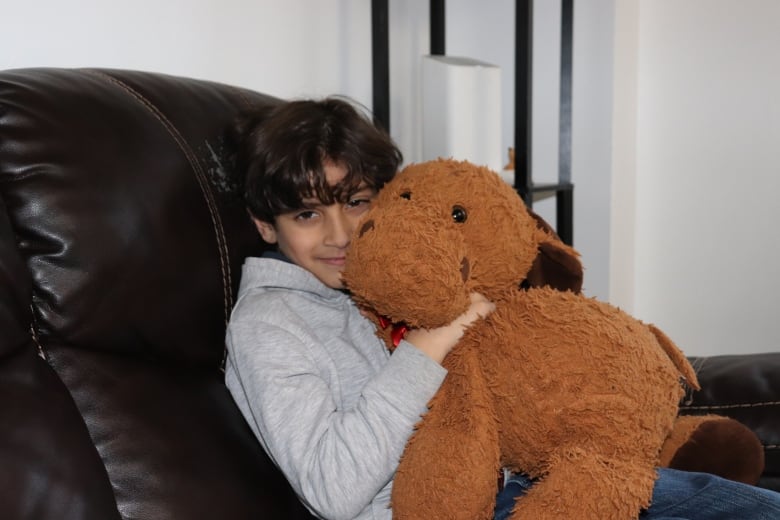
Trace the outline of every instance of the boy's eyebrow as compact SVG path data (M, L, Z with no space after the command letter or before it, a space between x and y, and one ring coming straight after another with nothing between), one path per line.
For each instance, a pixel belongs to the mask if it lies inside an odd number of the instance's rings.
M353 194L367 190L372 190L375 189L367 184L367 183L363 182L355 188L352 192Z
M308 210L315 209L319 206L328 204L318 198L314 197L307 197L300 200L301 205L301 209ZM358 193L369 190L371 191L375 191L374 188L364 181L362 181L357 187L346 194L348 198L353 196Z
M316 198L307 198L301 200L302 209L311 209L323 204L324 203L320 200Z

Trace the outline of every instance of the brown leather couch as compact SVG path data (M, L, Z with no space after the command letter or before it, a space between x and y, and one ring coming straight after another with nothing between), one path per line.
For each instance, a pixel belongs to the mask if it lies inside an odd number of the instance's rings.
M256 442L223 384L224 333L238 281L242 259L261 248L229 176L234 160L226 130L240 109L278 102L270 96L222 84L151 73L100 69L19 69L0 72L0 515L5 520L215 519L309 519L282 476ZM685 406L685 413L715 412L734 416L755 430L766 444L767 466L762 485L780 489L780 354L695 358L704 388Z
M757 434L764 448L766 466L759 482L759 486L780 491L780 352L773 353L713 356L707 357L694 357L690 359L696 371L702 390L688 394L681 406L681 413L687 415L700 415L710 413L732 417L750 428Z

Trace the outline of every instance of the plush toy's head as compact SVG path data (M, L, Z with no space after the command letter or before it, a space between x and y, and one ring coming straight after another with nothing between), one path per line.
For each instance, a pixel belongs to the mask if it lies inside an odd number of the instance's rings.
M494 172L467 162L440 160L408 166L382 189L351 244L343 279L358 303L395 322L404 322L412 327L438 327L450 322L469 306L469 293L478 292L495 302L508 291L518 290L520 286L552 285L557 288L580 291L582 269L575 252L563 243L528 210L517 193Z

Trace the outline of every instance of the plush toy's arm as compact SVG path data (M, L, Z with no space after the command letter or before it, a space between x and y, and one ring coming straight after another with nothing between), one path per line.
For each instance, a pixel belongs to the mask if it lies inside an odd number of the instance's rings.
M392 498L393 518L427 520L433 518L462 519L466 520L489 519L493 517L499 462L498 435L487 387L481 377L475 360L457 347L444 362L449 372L440 390L431 402L430 409L421 422L406 448L394 480Z

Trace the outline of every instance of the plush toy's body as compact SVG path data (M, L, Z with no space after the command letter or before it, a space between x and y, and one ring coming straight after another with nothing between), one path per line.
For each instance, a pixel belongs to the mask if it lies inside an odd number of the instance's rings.
M543 478L519 504L517 518L629 519L635 517L651 496L659 450L673 426L683 391L678 381L680 372L650 329L606 304L547 287L509 294L486 320L471 327L445 362L449 374L421 426L409 444L394 484L394 509L398 518L491 518L494 504L496 469L502 466ZM453 499L447 504L430 499L445 489Z
M660 331L607 304L569 291L527 285L541 271L549 279L581 268L575 252L537 224L514 191L494 173L467 163L441 160L409 167L383 189L351 246L344 279L358 302L397 323L430 328L447 324L466 309L470 292L479 292L495 303L496 311L471 326L444 362L449 373L407 446L395 478L392 500L394 518L492 519L498 468L506 467L541 478L517 505L513 518L632 519L650 502L661 448L675 429L678 405L684 391L680 379L697 388L695 372L680 351Z

